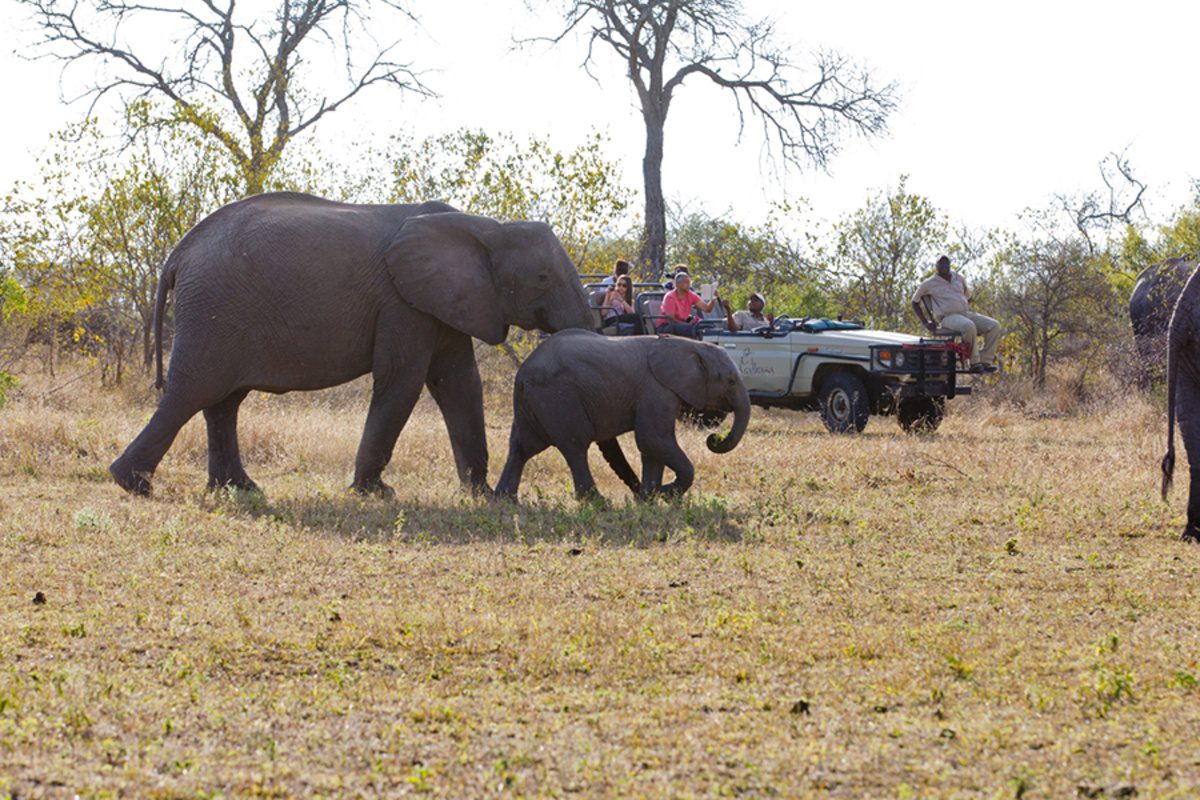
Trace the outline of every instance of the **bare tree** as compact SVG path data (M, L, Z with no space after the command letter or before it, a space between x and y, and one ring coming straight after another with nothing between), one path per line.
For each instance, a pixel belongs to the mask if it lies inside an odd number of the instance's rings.
M393 59L396 44L380 45L367 33L368 11L373 8L412 23L415 19L398 0L281 0L270 19L247 19L233 0L170 0L164 3L127 0L15 0L30 11L41 35L39 55L64 62L64 79L72 66L87 71L81 98L90 98L89 117L101 98L115 92L127 106L139 98L167 102L175 119L198 128L226 149L243 179L246 194L259 193L289 141L372 85L381 84L424 95L432 94L409 65ZM311 62L319 72L331 71L340 60L345 72L343 85L331 94L309 93L315 81L303 70Z
M663 267L666 249L665 205L661 175L664 152L664 127L674 94L689 76L703 78L733 94L742 131L749 115L761 124L763 137L789 164L825 167L844 131L877 135L886 129L886 120L896 103L893 85L876 88L870 74L835 53L818 54L809 72L802 74L787 49L776 46L772 21L745 22L740 0L566 0L563 11L564 27L556 36L539 39L559 43L579 32L587 39L587 49L583 64L590 74L599 50L611 50L619 57L638 96L646 132L643 174L645 193L645 227L640 256L643 268L657 273Z
M1091 236L1094 229L1109 232L1116 223L1125 226L1132 223L1134 212L1140 210L1144 213L1142 200L1148 186L1134 176L1132 165L1123 151L1120 155L1112 151L1099 164L1101 179L1106 187L1104 191L1094 191L1080 197L1056 196L1055 200L1061 211L1069 217L1087 245L1090 254L1096 254L1097 248Z

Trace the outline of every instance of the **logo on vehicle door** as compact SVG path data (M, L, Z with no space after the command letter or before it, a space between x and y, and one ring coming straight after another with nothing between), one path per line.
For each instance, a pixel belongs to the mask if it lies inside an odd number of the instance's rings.
M754 351L747 347L743 352L739 360L738 367L739 371L743 376L764 375L774 375L775 371L773 367L758 364L756 360Z

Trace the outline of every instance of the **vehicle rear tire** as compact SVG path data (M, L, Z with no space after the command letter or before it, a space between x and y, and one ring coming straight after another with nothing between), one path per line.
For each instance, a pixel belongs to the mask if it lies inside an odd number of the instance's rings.
M867 392L861 380L850 372L836 372L825 378L820 387L818 397L821 418L828 430L833 433L859 433L865 428L869 415L869 404Z
M930 434L936 431L945 416L945 398L939 397L914 397L900 399L897 410L897 419L902 429L909 434Z

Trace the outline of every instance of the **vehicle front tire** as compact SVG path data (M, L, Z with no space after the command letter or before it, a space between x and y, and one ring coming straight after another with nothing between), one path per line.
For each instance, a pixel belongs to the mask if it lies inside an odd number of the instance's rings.
M869 415L869 404L867 392L861 380L856 376L847 372L836 372L825 378L820 387L818 395L821 419L830 432L840 434L861 432L866 426Z
M931 434L937 430L945 416L945 399L941 397L914 397L900 399L897 410L897 419L902 429L909 434Z

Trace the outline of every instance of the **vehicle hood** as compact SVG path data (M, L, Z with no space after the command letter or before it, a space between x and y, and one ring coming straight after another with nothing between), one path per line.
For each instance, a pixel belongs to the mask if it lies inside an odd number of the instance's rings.
M895 345L916 344L921 341L920 337L891 331L873 330L831 330L813 334L802 334L803 338L806 342L824 349L833 347L852 348L867 348L872 345L880 344Z

